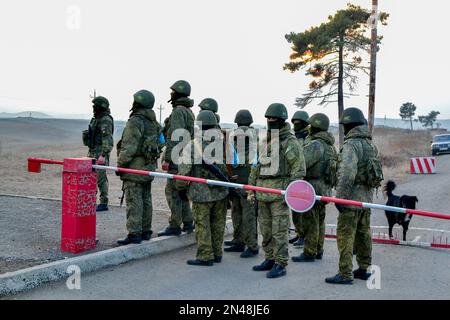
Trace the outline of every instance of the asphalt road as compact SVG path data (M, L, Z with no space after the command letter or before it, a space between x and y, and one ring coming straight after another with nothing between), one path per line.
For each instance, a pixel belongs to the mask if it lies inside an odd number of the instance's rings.
M223 262L212 267L194 267L186 265L186 260L195 256L195 246L185 249L126 264L94 273L81 275L81 290L68 290L65 281L46 285L29 292L23 293L7 299L425 299L450 299L450 249L430 249L400 246L374 245L373 252L373 263L380 268L381 276L380 289L369 289L365 281L358 280L351 286L341 286L325 284L324 278L335 274L337 270L338 255L335 240L326 240L325 255L323 261L307 264L289 263L287 276L280 279L266 279L264 273L253 272L250 267L262 261L263 257L261 252L258 258L242 259L236 254L225 254ZM450 214L450 156L440 156L438 160L438 174L430 176L414 176L396 190L399 195L406 194L419 196L419 209ZM443 229L450 230L450 221L439 220L415 216L411 222L412 227ZM426 242L434 237L426 230L411 230L407 237ZM372 225L387 225L383 212L373 212ZM330 205L327 223L336 223L336 213ZM290 255L300 254L300 249L290 248ZM381 203L385 201L381 198L375 201Z

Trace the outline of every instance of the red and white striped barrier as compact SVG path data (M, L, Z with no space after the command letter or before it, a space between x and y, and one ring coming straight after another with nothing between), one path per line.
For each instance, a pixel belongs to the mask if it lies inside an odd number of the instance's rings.
M416 157L410 159L410 170L411 174L435 174L436 172L436 158L434 157Z

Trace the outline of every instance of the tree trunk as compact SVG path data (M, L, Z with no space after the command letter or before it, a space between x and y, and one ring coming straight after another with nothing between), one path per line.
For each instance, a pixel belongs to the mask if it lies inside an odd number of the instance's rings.
M376 73L377 53L378 49L377 38L378 10L378 0L372 0L372 15L371 19L375 19L373 21L371 33L371 48L370 73L369 96L368 119L368 124L370 133L372 134L375 122L375 100L376 78Z
M411 131L413 131L413 127L412 116L410 118L410 123Z
M343 80L344 72L343 54L344 48L344 35L340 35L340 41L341 43L339 47L339 64L338 87L338 116L339 120L340 120L344 110L344 95L343 86L344 78ZM342 125L339 125L339 146L342 147L344 140L344 129Z

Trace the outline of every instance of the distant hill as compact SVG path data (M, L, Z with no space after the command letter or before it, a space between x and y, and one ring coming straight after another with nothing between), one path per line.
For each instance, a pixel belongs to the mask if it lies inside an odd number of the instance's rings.
M33 143L37 142L42 143L78 143L82 144L82 131L87 129L90 120L55 119L53 118L40 118L19 117L17 118L8 118L0 119L0 142L3 141L10 143ZM114 140L117 142L120 138L125 125L125 121L115 121Z
M11 113L1 112L0 114L0 118L9 118L26 117L39 118L43 118L47 119L48 118L53 118L49 115L41 112L31 111L26 111L22 112L16 113Z
M375 121L375 125L378 126L393 127L395 128L410 129L410 122L399 119L392 119L376 118ZM440 128L450 130L450 120L446 119L442 120L438 118L436 122L441 124ZM425 129L422 125L421 123L413 121L413 126L414 130L418 130Z

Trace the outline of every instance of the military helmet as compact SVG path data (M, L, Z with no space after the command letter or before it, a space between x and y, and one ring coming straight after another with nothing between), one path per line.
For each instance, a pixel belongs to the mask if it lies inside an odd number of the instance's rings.
M179 80L175 82L170 88L176 92L183 95L190 96L191 92L191 88L190 84L186 81L182 80Z
M239 125L250 125L253 123L253 119L251 114L249 110L243 109L244 110L239 110L236 115L235 118L234 122Z
M295 112L291 120L293 122L295 120L300 120L306 122L308 121L309 116L307 112L303 111L298 111L296 112Z
M288 113L286 108L285 105L284 105L280 103L272 103L268 108L265 114L265 117L268 118L279 118L285 120L289 119L288 118Z
M146 90L140 90L134 94L134 101L146 108L153 108L155 102L155 98L153 94L150 91Z
M204 99L200 102L199 107L203 110L209 110L215 113L217 113L218 109L218 105L217 101L211 98L208 98Z
M323 131L328 131L330 123L328 116L322 113L318 113L313 115L307 121L311 126L313 128L319 129Z
M196 120L199 122L202 122L202 125L210 126L214 126L218 124L217 121L217 119L215 115L212 111L208 110L202 110L198 115Z
M108 109L109 107L109 100L102 96L96 96L92 101L92 102L95 106L105 108L103 109Z
M365 124L366 120L361 110L357 108L347 108L343 113L340 120L340 124L346 125L347 124Z

